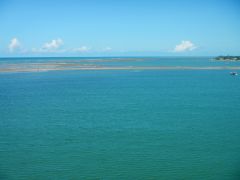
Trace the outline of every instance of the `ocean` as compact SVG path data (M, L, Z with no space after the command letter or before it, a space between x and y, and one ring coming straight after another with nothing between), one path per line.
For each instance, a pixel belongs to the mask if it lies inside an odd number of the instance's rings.
M133 70L113 70L70 70L35 72L0 72L0 180L38 180L81 179L86 180L101 179L105 180L122 179L195 179L215 180L223 179L230 180L240 179L240 76L233 76L229 75L230 70ZM144 57L139 60L122 61L122 57L109 62L109 58L0 58L0 67L8 66L8 64L35 63L78 61L86 60L84 63L112 66L200 66L240 66L240 62L231 62L215 61L210 57L160 57L148 58Z

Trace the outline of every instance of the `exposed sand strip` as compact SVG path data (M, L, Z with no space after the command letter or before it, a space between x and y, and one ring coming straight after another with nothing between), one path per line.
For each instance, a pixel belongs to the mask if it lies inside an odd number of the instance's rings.
M8 64L0 65L0 72L37 72L50 71L71 70L240 70L240 66L209 66L205 67L189 66L113 66L115 67L109 66L101 66L88 64L84 65L85 64L71 63L26 63L22 64Z

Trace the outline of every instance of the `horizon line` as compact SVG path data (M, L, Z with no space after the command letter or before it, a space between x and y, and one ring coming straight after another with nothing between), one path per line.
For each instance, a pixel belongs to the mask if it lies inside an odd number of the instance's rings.
M142 57L150 57L148 58L155 57L211 57L224 56L222 55L162 55L154 56L156 55L151 56L147 55L143 56L136 56L130 55L128 56L6 56L0 57L0 59L13 58L20 58L18 59L25 58L112 58L119 57L123 58L134 57L132 58L137 57L135 58Z

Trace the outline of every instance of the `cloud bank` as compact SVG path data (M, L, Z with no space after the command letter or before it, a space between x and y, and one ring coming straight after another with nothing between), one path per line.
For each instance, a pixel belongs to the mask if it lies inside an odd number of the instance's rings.
M75 48L70 48L66 49L61 47L64 45L64 41L60 38L54 39L45 43L39 48L23 49L21 44L19 40L17 38L13 38L8 46L9 52L14 53L12 52L31 53L77 53L101 53L112 52L112 48L108 46L105 47L101 49L93 49L87 46L82 46ZM183 40L180 44L176 45L174 49L169 52L173 52L178 53L184 52L188 52L193 50L197 48L191 41L187 40Z

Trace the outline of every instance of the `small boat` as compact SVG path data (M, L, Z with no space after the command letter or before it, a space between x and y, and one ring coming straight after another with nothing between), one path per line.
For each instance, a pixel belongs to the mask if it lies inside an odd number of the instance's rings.
M230 75L235 76L239 75L238 74L237 72L230 72Z

